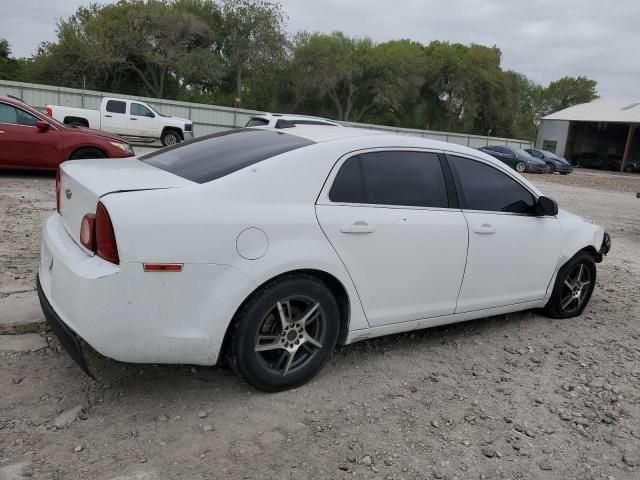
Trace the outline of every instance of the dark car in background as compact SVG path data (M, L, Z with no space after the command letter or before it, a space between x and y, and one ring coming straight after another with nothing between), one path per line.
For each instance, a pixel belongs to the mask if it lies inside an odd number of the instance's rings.
M564 175L572 172L573 168L566 159L559 157L552 152L546 150L530 148L532 149L525 149L526 152L535 157L542 160L547 164L550 173L557 172Z
M520 173L528 172L539 173L546 173L548 169L546 162L534 157L523 149L518 149L502 146L485 146L478 149L496 158Z
M608 169L619 172L621 170L623 157L624 156L616 154L612 154L608 156ZM640 161L629 159L624 163L624 172L640 172Z
M97 158L121 158L134 156L133 148L123 139L115 135L89 129L65 125L37 110L16 98L0 96L0 169L37 170L56 171L60 163L67 160Z
M607 169L609 161L605 156L598 154L594 152L583 152L573 157L573 161L574 165L585 168Z

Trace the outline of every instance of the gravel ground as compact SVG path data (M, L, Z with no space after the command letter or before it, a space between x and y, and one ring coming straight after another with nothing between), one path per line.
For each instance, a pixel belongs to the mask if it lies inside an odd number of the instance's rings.
M314 382L297 390L269 395L253 391L225 369L182 366L126 365L95 356L90 360L99 377L97 383L84 376L51 336L43 333L49 346L32 353L0 353L0 478L147 480L156 479L269 478L492 479L640 479L640 301L640 201L633 193L640 191L640 178L580 171L567 177L537 175L530 178L562 207L595 219L613 235L613 251L598 268L598 286L583 316L568 320L551 320L530 311L367 341L340 349ZM33 295L41 221L53 210L53 178L49 176L0 173L0 300L6 308L19 295Z

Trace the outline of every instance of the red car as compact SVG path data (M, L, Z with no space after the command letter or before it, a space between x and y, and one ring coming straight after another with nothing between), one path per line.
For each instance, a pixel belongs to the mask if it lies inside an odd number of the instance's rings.
M67 160L93 158L120 158L134 156L134 151L130 144L118 136L99 131L65 125L33 108L22 101L13 98L0 96L0 169L43 170L56 170L61 163Z

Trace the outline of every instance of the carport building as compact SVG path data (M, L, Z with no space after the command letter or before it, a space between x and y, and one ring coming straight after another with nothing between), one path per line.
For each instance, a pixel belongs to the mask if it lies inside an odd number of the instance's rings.
M537 148L551 151L575 164L581 163L585 158L602 162L602 167L630 170L640 163L640 128L636 128L640 123L640 100L617 98L599 98L589 103L580 104L552 114L543 118L539 127L536 144Z

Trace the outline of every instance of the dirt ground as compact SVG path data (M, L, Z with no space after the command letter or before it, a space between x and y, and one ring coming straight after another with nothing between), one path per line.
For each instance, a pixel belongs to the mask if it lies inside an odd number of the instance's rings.
M48 333L43 333L49 346L33 353L0 353L0 479L237 479L371 478L390 479L640 479L640 246L640 177L580 171L566 177L543 175L529 177L562 207L589 217L607 228L613 238L613 250L598 268L597 289L583 316L565 321L548 319L532 311L377 339L341 348L313 383L293 391L272 395L253 391L224 368L122 364L98 357L91 358L99 381L88 379ZM54 209L52 176L2 173L0 177L0 301L6 312L14 297L33 295L41 221Z

